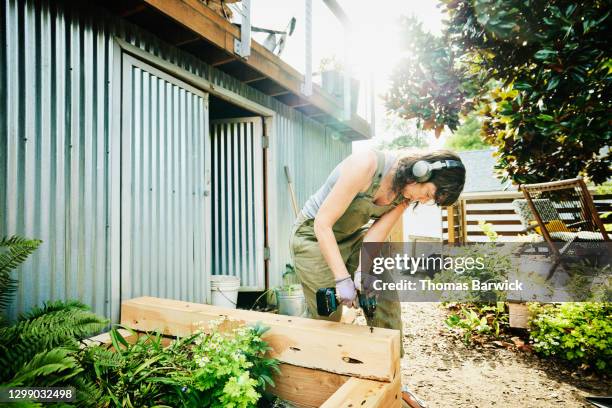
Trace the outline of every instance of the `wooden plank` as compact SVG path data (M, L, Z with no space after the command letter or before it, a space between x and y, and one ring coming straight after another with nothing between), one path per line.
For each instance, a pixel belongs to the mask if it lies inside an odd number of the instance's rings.
M168 335L183 336L200 329L207 330L208 322L225 316L253 324L259 322L271 329L263 336L273 349L271 355L282 362L309 368L319 369L335 373L385 381L392 381L399 374L399 361L400 339L398 330L376 328L371 333L369 327L259 312L224 308L208 305L148 297L142 297L122 302L121 324L146 332L156 330Z
M526 233L523 231L504 231L494 230L498 236L514 236L523 235ZM482 231L467 231L467 236L484 236L487 234ZM443 233L448 233L448 230L445 228L442 229Z
M104 345L111 344L111 340L109 332L105 332L100 334L83 340L83 347L87 347L95 345ZM132 335L130 331L123 329L119 329L119 333L130 342L135 341L136 337Z
M466 204L465 200L460 200L459 203L459 221L461 238L461 242L463 242L463 243L467 241L467 234L468 234L466 222L467 218L466 211Z
M509 303L509 326L512 328L521 328L525 329L528 328L529 313L527 305L524 303Z
M396 380L390 383L381 382L356 378L351 378L338 389L320 408L371 408L376 407L383 408L394 407L399 408L401 405L401 383L399 377Z
M516 215L515 211L511 209L506 209L484 210L472 210L468 209L467 211L467 215L486 215L499 214L512 215Z
M268 387L268 391L284 400L289 402L294 406L301 408L320 407L327 400L345 383L352 377L331 373L325 371L312 369L286 364L280 364L280 374L274 376L275 387Z
M112 342L110 335L110 332L105 332L95 336L91 337L83 340L82 347L87 347L95 345L110 345ZM123 329L118 329L119 333L123 336L128 343L135 343L139 337L145 336L148 334L139 332L133 333L127 330ZM161 342L162 346L166 347L175 339L167 337L162 337ZM110 348L113 350L115 348Z
M450 243L454 243L455 241L455 213L454 215L455 210L453 206L446 207L447 209L448 227L446 232L448 232L448 242Z

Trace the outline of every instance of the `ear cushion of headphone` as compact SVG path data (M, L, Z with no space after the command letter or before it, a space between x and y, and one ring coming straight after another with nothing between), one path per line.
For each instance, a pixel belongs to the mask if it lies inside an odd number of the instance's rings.
M419 183L426 182L430 178L431 174L431 166L428 162L420 160L422 161L418 161L413 165L412 170L413 175Z

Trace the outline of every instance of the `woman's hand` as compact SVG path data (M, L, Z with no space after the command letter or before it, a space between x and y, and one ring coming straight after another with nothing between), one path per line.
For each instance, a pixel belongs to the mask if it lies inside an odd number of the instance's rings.
M375 290L373 286L374 282L378 279L375 276L368 274L363 275L361 271L357 270L355 273L355 285L356 289L360 291L361 293L366 295L367 298L371 297L376 296Z
M355 305L355 301L357 293L356 292L355 284L350 276L346 276L348 277L336 280L336 296L340 303L350 307Z

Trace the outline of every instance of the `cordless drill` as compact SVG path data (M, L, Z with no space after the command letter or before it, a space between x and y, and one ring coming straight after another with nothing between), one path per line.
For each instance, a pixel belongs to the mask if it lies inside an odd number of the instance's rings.
M317 313L322 316L328 316L338 309L338 305L335 288L331 287L329 288L319 288L316 294L317 308ZM368 297L360 292L358 289L357 293L359 305L364 310L364 315L368 318L373 318L377 305L375 297Z

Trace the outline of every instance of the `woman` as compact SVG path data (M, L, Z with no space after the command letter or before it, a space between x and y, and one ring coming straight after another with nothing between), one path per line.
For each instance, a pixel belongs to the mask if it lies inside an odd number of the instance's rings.
M390 231L410 203L447 206L455 202L462 191L465 179L465 168L456 154L442 150L424 154L405 152L397 154L371 150L352 154L336 167L323 185L306 203L294 225L291 246L292 257L296 272L303 286L309 313L315 318L338 321L342 314L342 306L328 317L317 315L316 293L319 288L335 287L338 300L343 306L354 305L356 296L355 272L360 270L359 254L363 242L384 242ZM401 329L400 302L381 299L378 304L374 318L367 322L370 326Z

